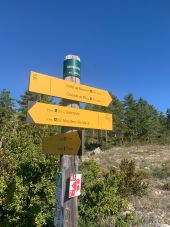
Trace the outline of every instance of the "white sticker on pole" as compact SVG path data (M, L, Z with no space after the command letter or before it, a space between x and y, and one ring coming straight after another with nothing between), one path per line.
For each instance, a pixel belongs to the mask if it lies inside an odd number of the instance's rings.
M75 197L80 195L81 189L81 174L71 174L70 177L70 181L69 194L69 198Z

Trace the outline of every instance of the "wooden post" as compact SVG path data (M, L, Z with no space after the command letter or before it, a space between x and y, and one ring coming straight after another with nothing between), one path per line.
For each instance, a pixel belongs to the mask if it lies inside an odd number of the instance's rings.
M62 185L62 193L63 197L62 201L63 219L63 227L75 227L77 226L78 216L78 210L77 197L76 197L69 199L69 184L70 174L76 174L78 171L78 156L61 155L60 158L60 166L63 178ZM71 55L69 55L65 57L64 62L63 79L71 81L76 83L80 83L80 58L77 56ZM79 102L67 100L63 100L62 104L65 106L73 108L79 108ZM75 130L72 128L66 127L62 127L62 132L69 132Z

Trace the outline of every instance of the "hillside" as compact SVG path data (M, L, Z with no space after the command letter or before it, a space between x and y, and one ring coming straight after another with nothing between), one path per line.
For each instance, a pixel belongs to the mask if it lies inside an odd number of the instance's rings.
M147 195L140 197L133 197L129 198L130 205L130 209L135 210L136 212L136 220L133 224L133 226L167 226L164 224L170 225L170 146L150 145L145 146L118 147L113 148L95 155L90 155L88 152L85 156L83 160L94 159L104 168L108 169L113 166L117 167L122 159L126 159L135 160L136 166L143 174L146 182L148 182L148 186Z
M109 225L102 225L106 218L115 218L114 222L124 227L124 223L128 223L132 220L131 215L124 215L129 204L129 209L136 211L136 218L133 226L155 226L163 223L170 224L170 207L169 203L170 197L170 158L169 154L170 134L170 109L167 109L166 114L161 113L146 101L142 98L135 100L132 94L129 94L121 101L113 95L113 101L107 109L86 105L84 109L95 111L112 113L113 117L113 131L106 131L89 129L85 130L85 143L86 149L92 150L95 146L104 147L113 147L113 148L97 155L91 155L87 152L81 159L94 159L99 163L87 162L79 165L79 171L82 171L82 193L79 199L79 219L83 227L89 225L90 220L93 227L95 222L99 226L99 222L102 226L114 226L109 223L109 219L107 220ZM55 200L55 174L59 169L60 164L58 156L45 156L42 152L42 138L61 133L60 127L47 126L30 124L26 124L26 116L28 100L41 100L41 102L54 104L54 100L44 95L33 94L26 91L17 102L10 95L10 91L4 89L0 94L0 159L1 173L0 196L1 221L0 226L20 226L21 222L24 226L53 226L54 213L50 211L54 208ZM119 168L110 170L110 167L120 167L121 159L135 160L138 171L134 168L132 169L131 162L126 166L127 160L123 161L125 165L123 171ZM165 146L147 146L117 147L117 145L140 144L168 144ZM149 184L147 195L140 198L133 195L141 195L141 188L143 192L143 179ZM129 175L129 169L134 171ZM142 173L142 177L137 177ZM108 173L110 177L108 181Z

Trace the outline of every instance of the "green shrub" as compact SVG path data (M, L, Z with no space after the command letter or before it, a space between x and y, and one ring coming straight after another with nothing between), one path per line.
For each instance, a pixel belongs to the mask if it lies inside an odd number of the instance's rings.
M128 161L130 160L123 159L125 160L122 160L119 166L119 171L117 172L118 186L118 191L120 195L124 197L131 195L138 195L138 196L142 195L146 193L147 186L148 186L146 182L144 182L143 175L141 172L136 170L135 166L135 162L132 160Z
M143 181L142 175L135 170L135 163L132 161L123 160L120 165L118 169L112 168L109 172L105 173L101 170L96 162L92 160L92 161L82 163L79 169L83 172L82 181L82 193L79 199L79 226L88 226L86 227L95 226L105 226L103 220L106 220L112 217L113 226L127 226L133 218L133 211L125 212L127 209L128 203L125 198L130 195L141 195L145 193L147 186Z
M13 132L10 131L4 134L3 150L0 150L0 181L1 179L0 188L0 226L4 227L23 226L25 227L30 226L34 226L38 227L43 226L53 226L53 218L54 216L53 211L55 196L55 173L57 170L59 165L59 161L57 157L51 156L46 157L41 151L41 146L33 142L32 137L34 137L34 131L26 131L23 124L20 128Z

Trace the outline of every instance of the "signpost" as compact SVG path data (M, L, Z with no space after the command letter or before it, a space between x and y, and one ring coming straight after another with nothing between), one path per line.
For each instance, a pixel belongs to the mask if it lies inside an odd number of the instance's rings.
M64 133L48 137L42 139L42 152L46 154L50 154L57 155L55 154L70 155L82 155L84 147L84 131L80 130L82 131L75 131L67 133Z
M90 128L106 130L112 130L112 114L105 113L86 110L78 109L74 109L69 107L65 107L56 105L49 104L29 101L28 106L27 122L40 124L55 125L73 127L86 128Z
M86 103L89 103L103 106L107 106L111 103L112 99L108 91L95 88L69 81L42 74L35 72L31 72L30 76L29 91L32 92L39 93L52 96L78 101Z
M44 154L60 154L60 173L57 173L56 186L56 199L55 210L54 225L57 227L76 227L78 214L77 196L80 195L81 179L81 175L77 174L78 170L78 155L81 155L83 151L84 138L82 131L75 131L75 128L89 128L105 130L112 130L112 115L108 113L105 113L79 109L79 102L89 103L104 106L108 106L112 99L108 91L95 88L80 84L80 57L73 55L67 55L64 60L64 67L63 78L64 80L31 71L29 87L29 91L62 98L63 98L62 102L63 106L49 104L29 101L28 105L27 122L39 124L65 126L61 128L62 134L49 137L43 139L42 149ZM71 183L69 186L69 178Z

